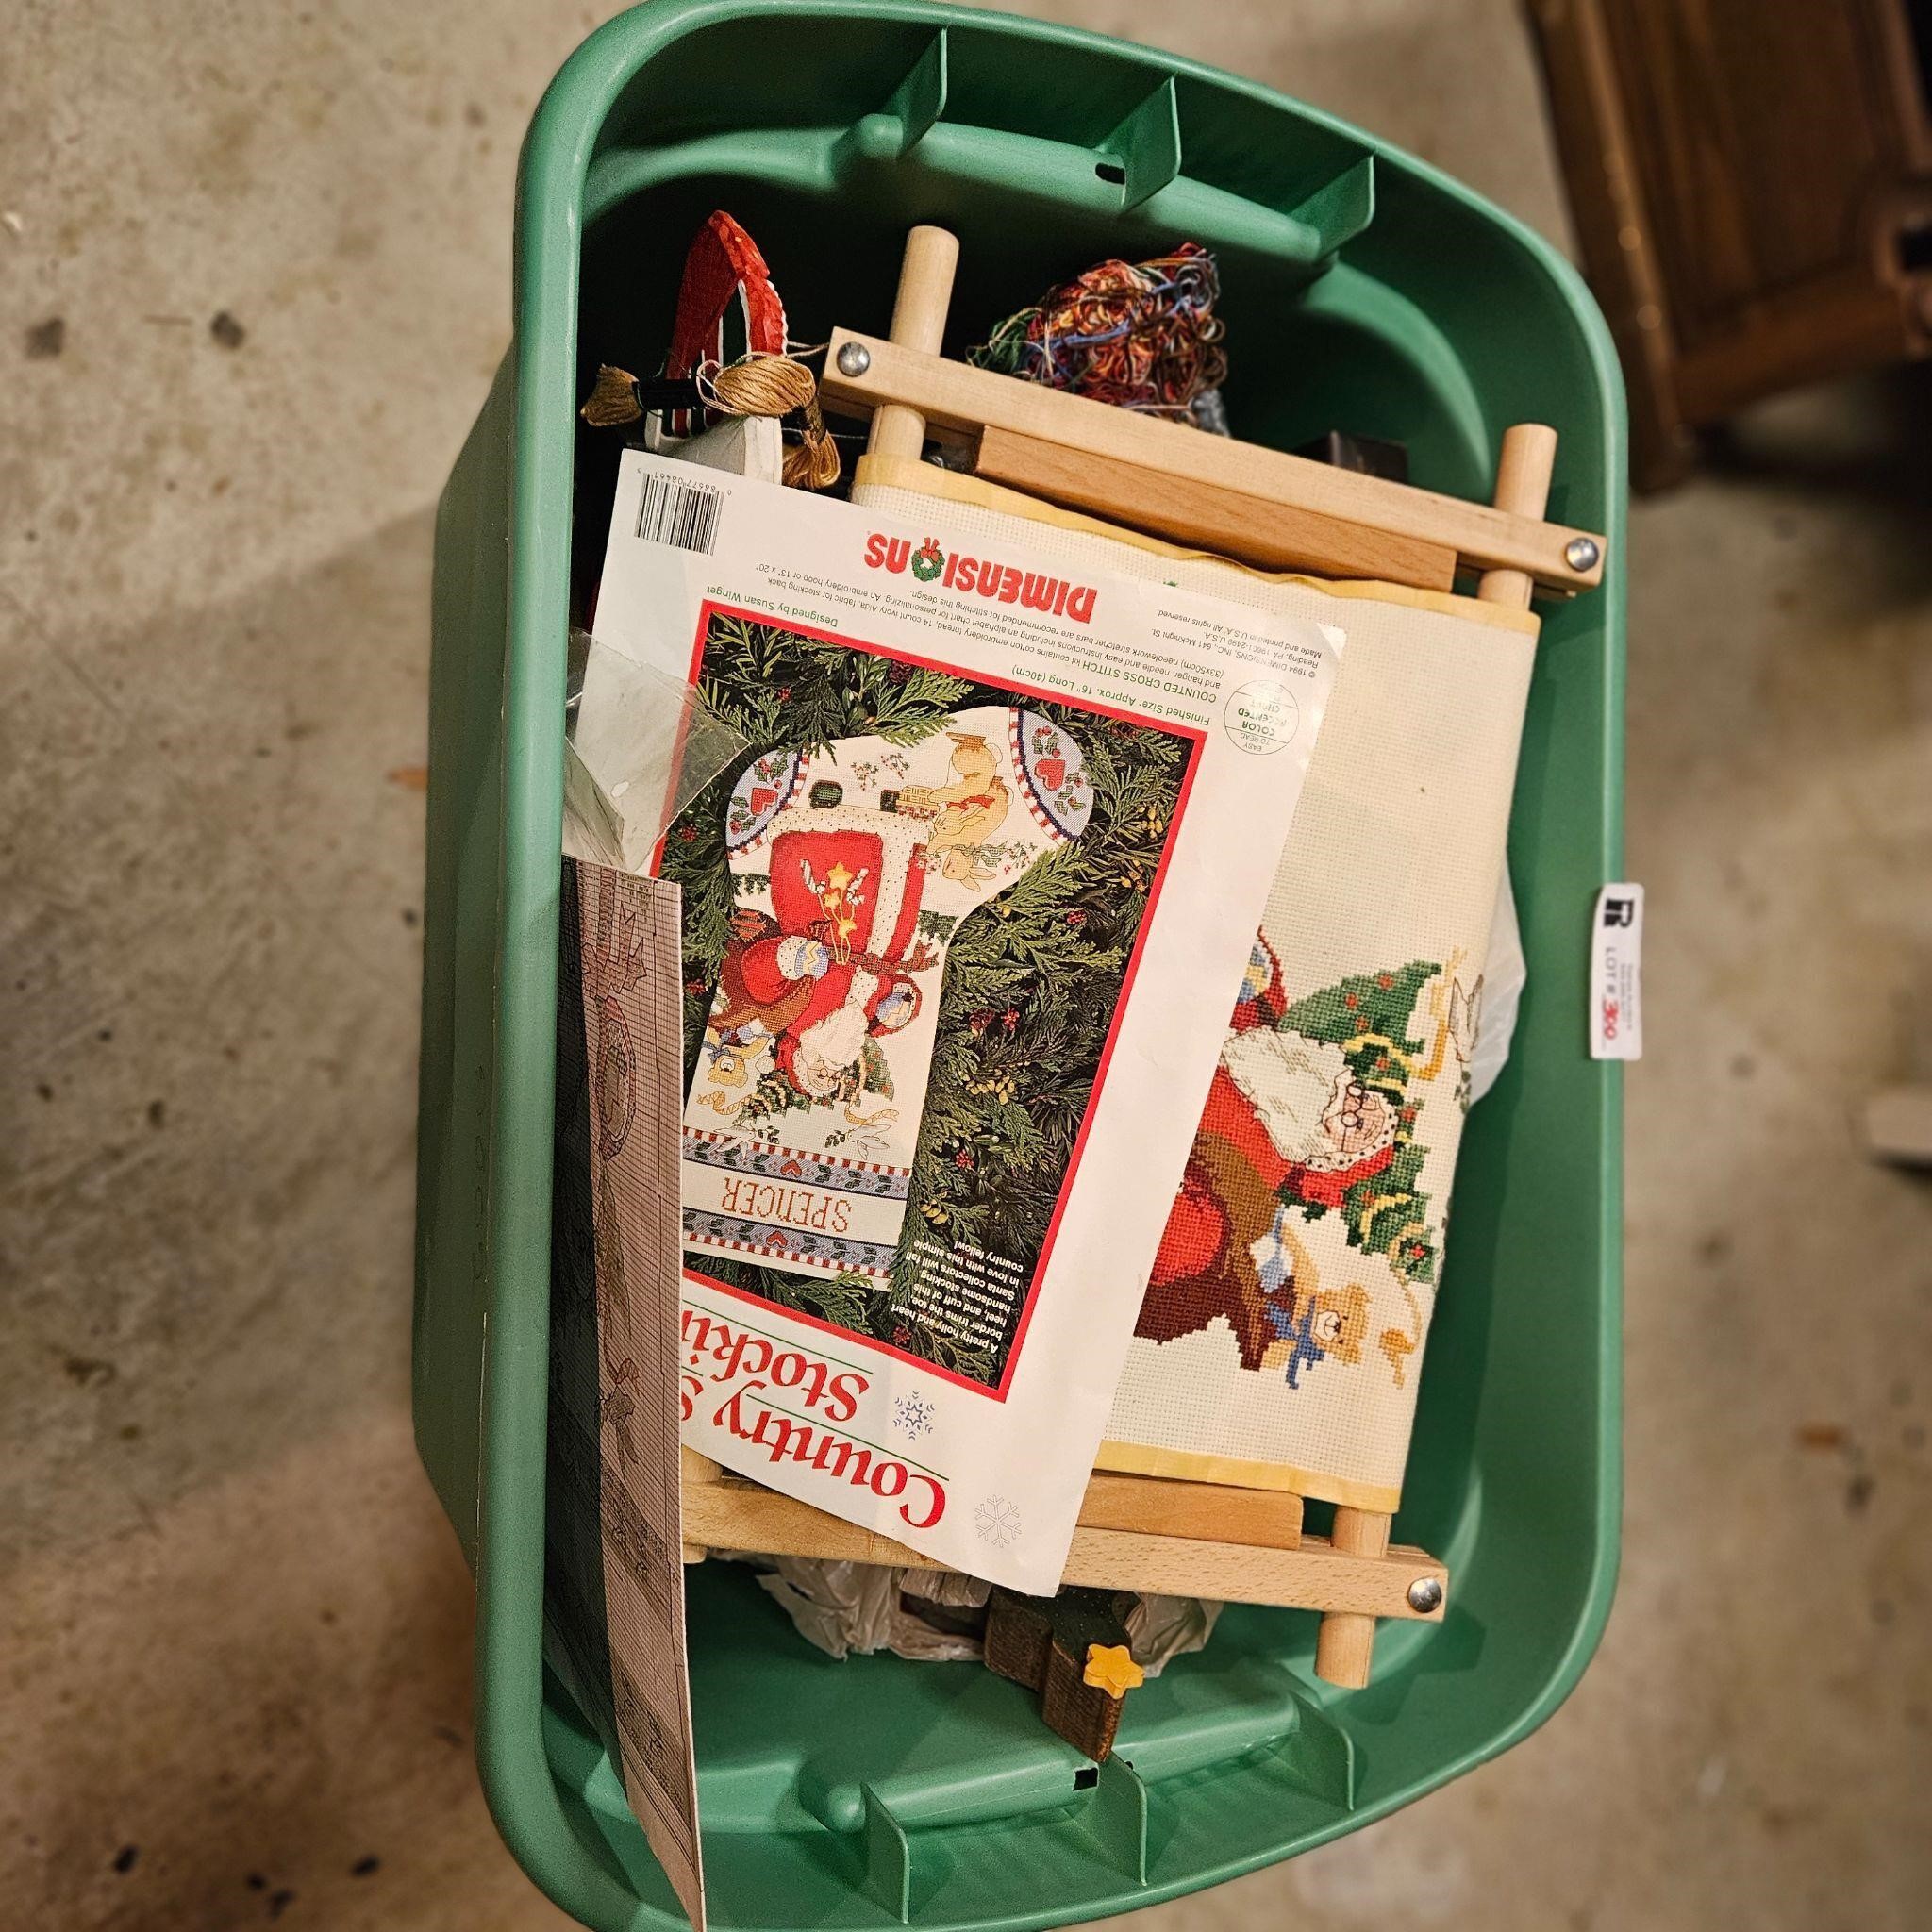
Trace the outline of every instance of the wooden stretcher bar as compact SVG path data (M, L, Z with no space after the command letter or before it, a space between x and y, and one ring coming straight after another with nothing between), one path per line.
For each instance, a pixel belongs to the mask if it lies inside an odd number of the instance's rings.
M1367 528L1454 555L1459 568L1521 572L1544 593L1570 595L1600 586L1606 562L1603 538L1488 505L1468 502L1155 419L841 328L832 335L821 386L825 404L862 416L885 407L923 419L925 433L983 447L984 431L998 431L1071 453L1053 461L1116 465L1273 505L1276 514L1298 513ZM1115 515L1113 503L1089 485L1081 508ZM1016 460L1012 443L995 439L995 459ZM1329 574L1364 575L1351 568Z
M1063 1574L1066 1583L1345 1612L1371 1622L1383 1616L1439 1623L1448 1577L1444 1567L1422 1551L1398 1546L1368 1556L1345 1551L1327 1540L1300 1534L1281 1547L1256 1541L1257 1506L1266 1492L1236 1492L1250 1514L1242 1541L1217 1532L1211 1497L1201 1497L1192 1535L1180 1530L1178 1516L1163 1525L1099 1526L1084 1508ZM713 1549L927 1569L945 1567L903 1544L730 1474L686 1449L683 1495L685 1558L697 1561ZM1122 1475L1103 1479L1112 1491L1111 1511L1123 1515L1137 1491L1158 1511L1165 1500L1154 1492L1208 1487ZM1428 1579L1438 1587L1433 1607L1425 1611L1415 1606L1430 1599L1414 1586Z
M1326 576L1382 579L1446 592L1453 589L1458 558L1451 547L1215 484L1194 481L991 425L980 438L974 472L983 478L1169 540L1239 557L1243 561L1262 568L1308 572Z

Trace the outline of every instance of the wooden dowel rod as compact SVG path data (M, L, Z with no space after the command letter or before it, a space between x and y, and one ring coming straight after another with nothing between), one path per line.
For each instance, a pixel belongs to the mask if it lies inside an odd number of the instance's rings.
M1376 1618L1345 1612L1324 1614L1319 1626L1315 1667L1318 1677L1342 1688L1360 1689L1368 1685ZM1388 1550L1391 1520L1390 1515L1336 1507L1331 1539L1334 1549L1345 1555L1380 1558Z
M1541 519L1546 507L1557 441L1556 431L1544 425L1515 425L1504 432L1493 507L1513 515ZM1319 1628L1315 1667L1318 1677L1342 1688L1360 1689L1369 1684L1375 1618L1353 1614L1324 1614ZM1380 1557L1388 1549L1391 1517L1338 1507L1333 1526L1333 1546L1343 1554ZM1527 609L1535 584L1524 571L1498 568L1482 573L1476 592L1478 600Z
M1541 520L1545 512L1557 443L1557 432L1546 425L1522 424L1510 426L1503 435L1492 507L1512 514ZM1527 574L1514 569L1493 569L1480 575L1476 594L1478 600L1527 610L1531 602L1533 584Z
M1503 432L1503 447L1495 467L1495 508L1515 516L1541 516L1549 499L1549 483L1557 463L1557 434L1545 424L1515 424ZM1316 1677L1348 1690L1360 1690L1368 1681L1368 1668L1375 1643L1375 1618L1326 1615L1316 1638ZM1336 1508L1335 1546L1346 1555L1377 1557L1390 1546L1390 1519L1355 1508ZM1476 582L1476 594L1481 601L1527 611L1535 583L1524 570L1486 570Z
M936 357L941 349L958 256L958 241L950 231L934 225L917 225L908 232L890 330L891 342ZM874 411L868 446L870 455L919 459L925 438L925 420L918 411L901 405L887 405Z

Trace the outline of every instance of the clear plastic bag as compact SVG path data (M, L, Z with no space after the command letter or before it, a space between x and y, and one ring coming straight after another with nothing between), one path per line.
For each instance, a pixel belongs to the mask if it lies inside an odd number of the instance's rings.
M649 873L653 856L671 824L697 793L749 747L746 740L708 708L694 685L669 677L583 630L571 632L567 708L563 848L568 855L638 874Z
M1489 1091L1504 1070L1509 1055L1527 972L1511 883L1506 867L1501 876L1482 979L1481 1010L1474 1047L1470 1065L1472 1106Z
M834 1657L887 1651L917 1661L975 1660L983 1654L978 1637L935 1626L906 1606L908 1596L966 1610L985 1605L991 1587L983 1580L950 1572L800 1558L746 1556L742 1559L759 1568L759 1582L810 1643ZM1141 1594L1126 1620L1131 1654L1152 1676L1173 1658L1205 1647L1223 1606L1197 1599Z

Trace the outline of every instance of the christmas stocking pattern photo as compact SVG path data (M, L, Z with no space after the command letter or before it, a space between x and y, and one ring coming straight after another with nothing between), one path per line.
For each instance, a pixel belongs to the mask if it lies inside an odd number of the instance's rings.
M1079 748L1057 724L1018 707L978 706L950 714L941 728L908 746L877 736L843 737L811 754L774 750L746 767L725 802L724 841L733 890L731 931L683 1113L683 1237L688 1254L731 1256L785 1273L886 1282L904 1234L949 944L961 919L1013 889L1054 847L1080 839L1094 801Z

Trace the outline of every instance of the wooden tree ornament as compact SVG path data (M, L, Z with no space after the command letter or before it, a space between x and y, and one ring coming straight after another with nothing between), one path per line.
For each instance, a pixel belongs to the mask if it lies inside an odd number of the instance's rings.
M1131 1657L1126 1622L1134 1601L1132 1592L1086 1589L1075 1586L1049 1598L1029 1597L996 1587L989 1603L983 1641L986 1665L997 1674L1040 1691L1045 1724L1095 1762L1104 1762L1111 1754L1126 1691L1143 1682L1145 1672Z

